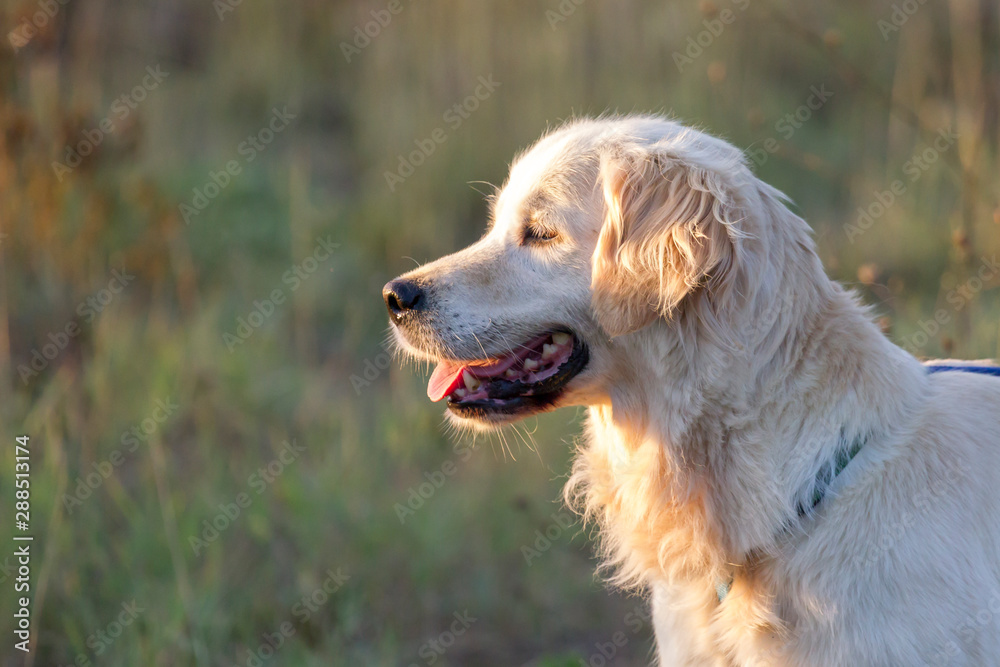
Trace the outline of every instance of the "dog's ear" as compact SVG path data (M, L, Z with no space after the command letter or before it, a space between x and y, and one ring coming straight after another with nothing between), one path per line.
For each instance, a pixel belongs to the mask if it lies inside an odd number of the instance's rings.
M592 261L592 304L598 323L612 337L632 332L648 324L658 317L670 317L688 297L701 290L710 292L724 289L735 258L732 224L734 207L723 183L713 172L684 164L676 159L642 152L638 154L610 154L602 159L599 177L603 186L605 217Z

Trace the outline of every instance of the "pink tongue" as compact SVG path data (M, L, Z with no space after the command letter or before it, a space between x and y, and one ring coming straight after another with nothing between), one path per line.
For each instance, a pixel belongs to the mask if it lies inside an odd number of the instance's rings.
M487 364L467 365L445 361L440 362L434 370L428 384L427 394L432 401L437 402L451 393L462 384L462 372L467 369L473 375L481 378L488 377L493 377L502 373L512 366L518 359L513 356L508 356Z
M436 402L448 395L462 382L461 378L464 366L460 364L455 364L448 362L442 362L437 365L432 374L428 384L427 392L428 396L432 401Z

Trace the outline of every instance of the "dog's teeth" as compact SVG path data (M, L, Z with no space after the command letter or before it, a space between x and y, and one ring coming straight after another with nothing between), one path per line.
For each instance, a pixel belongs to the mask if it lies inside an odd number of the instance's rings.
M505 371L504 376L509 379L513 379L518 377L519 373L515 370L510 368Z
M559 349L557 345L543 344L542 359L544 360L550 358L558 353Z
M554 344L558 346L563 345L567 343L571 340L571 335L563 332L557 332L552 334L552 339Z
M481 386L480 380L467 371L463 371L463 381L467 390L471 392L477 391Z
M453 393L456 397L460 398L464 398L465 397L467 393L465 389L461 388L457 388Z
M530 358L524 360L524 366L525 370L533 371L539 368L541 364L537 360Z

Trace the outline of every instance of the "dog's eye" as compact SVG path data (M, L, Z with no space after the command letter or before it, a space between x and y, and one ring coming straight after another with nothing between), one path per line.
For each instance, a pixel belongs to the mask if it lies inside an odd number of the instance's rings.
M523 229L522 238L522 244L542 244L554 240L557 236L556 232L542 227L533 222L529 222Z

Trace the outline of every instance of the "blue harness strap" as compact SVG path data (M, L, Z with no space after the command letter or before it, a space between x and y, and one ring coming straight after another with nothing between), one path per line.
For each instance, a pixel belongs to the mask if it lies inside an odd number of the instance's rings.
M799 505L798 514L800 518L811 512L823 499L830 484L847 466L860 451L869 438L865 437L856 439L849 447L841 447L837 454L833 468L825 468L818 474L814 493L809 506ZM1000 377L1000 366L966 365L924 365L929 374L948 371L976 373L991 376ZM716 581L715 587L717 596L720 603L725 599L732 585L733 579L731 575L728 581L720 579Z
M943 372L948 371L967 372L987 375L1000 377L1000 366L976 366L972 365L966 366L944 365L927 365L926 367L929 373Z

